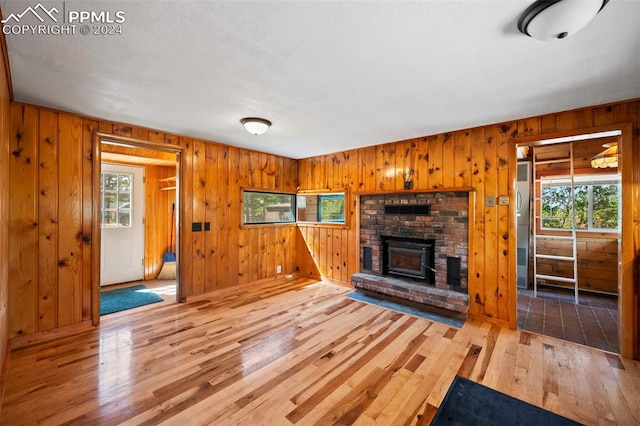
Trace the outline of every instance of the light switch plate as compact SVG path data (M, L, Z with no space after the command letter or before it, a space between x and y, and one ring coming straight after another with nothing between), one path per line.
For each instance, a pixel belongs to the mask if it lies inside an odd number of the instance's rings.
M500 196L499 199L499 205L504 206L508 206L510 202L509 197L507 196Z
M485 202L486 207L494 207L495 205L495 197L493 196L487 196L486 199L486 204Z

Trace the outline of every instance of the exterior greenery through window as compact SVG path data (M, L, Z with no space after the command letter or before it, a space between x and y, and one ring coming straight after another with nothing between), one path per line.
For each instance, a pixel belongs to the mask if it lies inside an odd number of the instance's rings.
M243 224L286 223L295 222L295 194L290 194L252 191L244 191L243 203L244 207Z
M133 175L128 173L105 172L101 174L101 183L100 187L101 195L101 226L105 228L126 228L131 227L131 214L132 210L131 203L131 199L133 179Z
M324 194L318 196L319 203L318 220L320 222L333 222L344 223L345 217L345 205L344 194Z
M338 224L345 224L345 193L324 193L318 194L307 193L305 194L298 194L297 201L298 221L303 222L333 223Z
M587 179L578 177L574 181L575 209L575 226L577 230L609 231L617 231L619 227L619 184L616 176L608 175L602 177L596 176L591 176ZM570 179L542 179L541 183L542 199L542 229L571 229L573 225L572 214L572 197Z

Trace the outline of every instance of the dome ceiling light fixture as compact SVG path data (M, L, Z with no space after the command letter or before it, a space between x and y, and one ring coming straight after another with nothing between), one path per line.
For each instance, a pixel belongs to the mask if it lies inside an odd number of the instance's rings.
M266 132L272 124L270 121L262 118L252 117L247 117L240 120L241 123L248 132L254 135L260 135Z
M610 0L537 0L525 10L518 22L518 29L524 34L539 40L547 41L557 39L563 39L577 32L588 24Z

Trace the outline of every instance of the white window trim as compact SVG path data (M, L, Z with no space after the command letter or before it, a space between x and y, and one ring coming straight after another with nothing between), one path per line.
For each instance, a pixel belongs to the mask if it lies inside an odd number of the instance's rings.
M577 229L581 232L607 233L614 232L618 232L620 227L620 201L618 204L618 226L615 228L596 228L592 227L593 221L593 186L606 185L617 185L619 194L621 182L618 174L601 174L599 175L586 175L573 177L574 186L587 186L587 229ZM555 228L543 226L544 219L553 219L553 216L543 217L544 198L542 196L542 190L546 187L571 187L571 179L564 176L558 177L545 177L540 179L541 208L540 217L540 229L548 231L568 231L571 229L561 228Z

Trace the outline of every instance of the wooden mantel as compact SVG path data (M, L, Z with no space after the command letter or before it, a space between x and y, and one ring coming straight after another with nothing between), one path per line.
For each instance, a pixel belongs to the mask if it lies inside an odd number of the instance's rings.
M421 188L406 190L400 190L396 189L392 190L368 191L358 191L354 192L354 195L364 195L397 194L401 194L405 193L409 194L414 193L424 193L447 192L475 192L475 189L472 187L448 187L446 188Z

